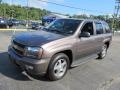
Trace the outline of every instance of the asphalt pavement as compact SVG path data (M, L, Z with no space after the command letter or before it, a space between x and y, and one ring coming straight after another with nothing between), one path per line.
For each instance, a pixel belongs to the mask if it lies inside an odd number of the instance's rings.
M7 32L0 32L0 90L120 90L120 35L118 34L113 37L112 45L110 47L108 51L108 53L105 59L101 60L92 59L89 62L74 68L70 69L67 74L64 78L58 81L53 81L55 82L50 81L44 77L43 76L35 77L31 77L25 73L23 72L17 67L12 64L11 63L8 57L7 50L7 48L10 43L11 38L12 36L12 32ZM19 33L21 33L20 31Z

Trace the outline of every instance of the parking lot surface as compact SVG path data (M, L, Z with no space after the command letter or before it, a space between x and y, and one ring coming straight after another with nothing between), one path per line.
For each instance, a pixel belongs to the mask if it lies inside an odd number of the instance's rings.
M61 80L52 82L47 79L46 78L41 76L37 77L31 77L28 75L24 73L17 67L16 67L10 63L7 52L7 48L10 43L11 38L12 36L12 32L0 32L0 90L120 90L120 35L117 35L113 37L112 45L111 45L107 55L105 59L101 60L91 59L91 61L75 68L70 69L65 77Z

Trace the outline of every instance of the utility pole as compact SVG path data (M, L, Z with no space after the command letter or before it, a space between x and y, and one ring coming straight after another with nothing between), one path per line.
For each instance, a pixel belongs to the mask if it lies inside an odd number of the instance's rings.
M13 0L10 0L10 5L14 4L13 3Z
M29 23L29 0L27 0L27 22L26 26L28 29Z
M11 17L10 17L12 20L13 16L13 12L14 14L13 7L11 10ZM13 4L13 0L10 0L10 5L12 6Z
M6 9L5 4L3 7L3 16L2 14L3 18L5 18L6 14ZM0 4L4 4L4 0L3 2L3 0L0 0Z
M5 19L6 16L6 9L4 5L4 14L3 15Z
M115 3L115 8L113 18L112 29L115 29L116 31L117 27L116 26L117 22L115 21L117 21L120 9L120 0L116 0ZM113 30L113 32L114 32L114 31Z
M11 14L10 19L13 19L14 18L13 14L14 14L13 6L11 9ZM10 0L10 4L12 7L13 3L13 0ZM14 31L16 30L13 30L13 36L14 36L16 32ZM15 28L14 29L16 29L16 25Z
M0 0L0 5L2 2L2 0Z

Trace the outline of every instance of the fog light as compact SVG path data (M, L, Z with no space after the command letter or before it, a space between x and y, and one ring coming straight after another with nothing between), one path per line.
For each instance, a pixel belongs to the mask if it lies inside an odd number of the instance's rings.
M29 70L33 70L35 68L33 66L25 65L26 69Z

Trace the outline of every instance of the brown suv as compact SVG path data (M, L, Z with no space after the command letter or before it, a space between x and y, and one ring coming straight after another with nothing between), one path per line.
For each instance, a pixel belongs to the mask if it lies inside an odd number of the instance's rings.
M76 66L88 61L92 59L89 59L97 56L99 59L103 59L106 55L108 49L112 39L112 32L109 27L107 23L103 21L97 20L79 19L81 20L75 19L58 19L45 28L39 31L31 32L26 32L22 34L19 34L13 37L10 45L8 51L11 61L15 64L19 66L27 72L27 73L37 75L43 74L47 74L50 80L57 80L62 78L66 73L68 69L68 68Z

